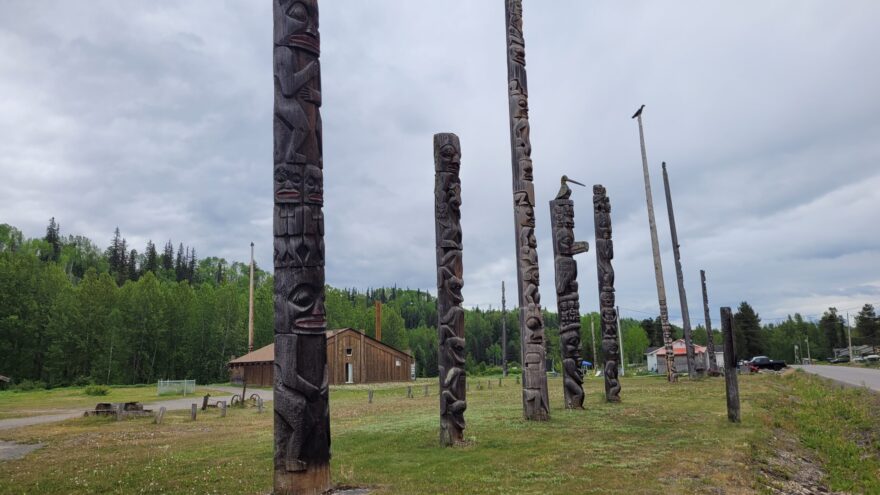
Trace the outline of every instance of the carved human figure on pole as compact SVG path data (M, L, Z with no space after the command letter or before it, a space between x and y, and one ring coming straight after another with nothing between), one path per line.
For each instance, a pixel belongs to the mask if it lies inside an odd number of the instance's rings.
M463 285L462 234L460 222L461 186L459 174L461 161L460 139L453 133L434 134L436 255L438 296L437 300L438 322L438 359L440 390L440 444L446 446L463 443L463 431L465 427L464 413L466 409L466 378L465 367L466 355L464 333L464 315L461 291Z
M704 311L705 325L707 336L707 349L709 373L712 376L717 376L719 372L716 355L714 340L714 333L712 330L709 305L708 300L706 275L704 270L700 270L702 291Z
M317 0L273 0L274 36L274 95L274 266L275 348L274 371L274 494L323 493L331 488L329 467L330 445L328 376L326 362L326 320L324 308L323 171L320 108L321 96Z
M540 306L539 277L534 210L535 200L532 170L529 117L528 112L528 89L525 65L525 54L522 24L522 0L505 0L505 6L510 127L516 250L523 372L523 415L526 420L549 420L549 399L545 363L545 345L544 324Z
M577 277L577 263L573 256L589 251L588 243L574 240L574 202L570 199L571 191L567 183L581 184L564 176L561 180L561 187L556 199L549 201L553 242L556 290L560 333L560 345L562 357L564 401L566 409L583 409L584 394L583 387L583 377L580 367L581 357L579 296Z
M613 247L610 202L605 189L602 185L593 185L593 195L597 272L601 321L602 350L605 357L604 373L606 400L610 402L620 402L620 391L621 387L618 375L618 368L621 356L618 338L618 316L615 304L614 271L611 262L613 258Z

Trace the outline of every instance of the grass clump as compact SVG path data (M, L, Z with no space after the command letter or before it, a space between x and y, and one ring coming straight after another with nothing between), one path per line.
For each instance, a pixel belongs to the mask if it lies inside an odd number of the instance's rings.
M85 395L94 396L105 396L109 394L110 388L106 386L100 385L90 385L85 387L84 392Z

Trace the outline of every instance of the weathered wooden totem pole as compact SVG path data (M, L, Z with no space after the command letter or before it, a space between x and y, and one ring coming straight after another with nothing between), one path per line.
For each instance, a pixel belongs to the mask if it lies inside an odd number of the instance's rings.
M275 350L274 365L274 494L319 494L330 489L330 438L328 376L326 362L326 320L324 308L324 251L322 133L320 113L321 97L317 0L274 0L274 267Z
M642 118L643 104L632 117L638 121L642 162L651 240L660 315L664 343L667 380L674 383L677 379L675 367L671 328L669 322L665 286L653 205L653 200L646 151Z
M464 311L461 305L463 299L461 291L463 285L462 232L460 223L461 185L459 176L461 153L459 138L453 133L434 134L435 184L435 224L438 297L437 301L438 319L438 357L440 397L440 445L448 446L462 443L465 425L464 414L466 407L466 379L465 366L466 354L464 332Z
M594 185L593 190L596 259L601 321L602 348L605 359L604 373L606 400L610 402L620 402L620 386L618 374L618 367L621 359L618 337L618 314L615 306L614 271L611 262L613 258L613 249L610 201L606 193L606 189L601 185Z
M726 394L728 418L730 422L739 423L741 420L741 415L737 371L738 365L735 347L735 328L734 321L730 307L721 307L721 322L723 342Z
M705 324L707 336L707 351L709 363L709 374L713 376L717 376L719 372L717 362L716 353L714 345L714 337L711 325L710 311L708 302L706 274L704 270L700 270L702 290Z
M522 21L522 0L505 0L510 127L516 250L523 375L523 413L525 420L549 420L549 401L545 362L545 343L544 324L540 306L539 275L534 208L535 200L532 170L529 117L528 112L528 94Z
M577 263L573 255L587 252L589 248L588 243L574 240L574 202L570 198L572 192L567 183L582 184L563 176L560 190L555 199L550 202L551 225L553 240L556 291L560 333L560 341L563 369L563 385L565 405L566 409L583 409L584 394L583 387L583 377L580 367L580 348L581 350L579 300L577 276Z
M501 320L502 318L502 342L501 346L502 356L502 372L504 377L506 377L508 373L507 358L507 339L506 316L506 308L505 285L504 281L501 282L502 295L501 299L502 305Z
M692 336L692 332L687 301L686 290L684 284L683 275L677 231L666 164L662 161L662 170L668 215L673 248L673 252L676 271L680 305L682 313L682 319L683 333L686 350L686 358L688 365L688 374L691 379L698 377L695 359L695 354Z

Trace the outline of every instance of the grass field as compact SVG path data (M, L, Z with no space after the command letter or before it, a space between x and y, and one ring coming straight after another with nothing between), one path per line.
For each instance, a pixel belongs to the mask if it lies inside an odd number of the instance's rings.
M656 377L628 377L623 380L622 404L606 404L602 399L602 380L588 379L585 411L563 411L560 379L550 379L552 420L542 424L521 420L520 388L509 377L500 389L495 378L489 390L483 377L481 390L472 378L468 400L466 436L472 445L453 449L439 448L436 385L425 398L421 384L413 387L413 399L405 399L405 388L389 387L377 391L370 405L364 388L331 390L333 481L340 485L371 487L376 494L613 493L705 493L710 494L793 493L793 487L824 487L857 493L880 493L880 424L876 412L880 406L877 396L858 389L839 389L800 373L740 377L744 423L735 426L726 420L723 379L668 384ZM217 411L205 412L193 423L185 412L169 413L161 426L144 419L118 422L101 418L84 418L61 423L0 432L1 440L47 444L22 460L0 462L0 494L39 493L214 493L263 494L271 492L272 414L235 409L222 419Z
M100 402L152 402L180 398L184 396L171 394L158 396L156 384L137 386L110 386L108 395L98 396L85 395L84 387L57 388L48 390L20 391L0 391L0 419L33 416L67 410L88 409L93 407ZM205 387L198 387L195 393L187 396L199 397L207 393L216 393L212 389Z

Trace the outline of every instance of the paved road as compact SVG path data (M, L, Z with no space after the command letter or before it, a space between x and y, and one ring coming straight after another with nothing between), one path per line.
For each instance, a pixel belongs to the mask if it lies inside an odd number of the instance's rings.
M62 421L83 416L84 409L76 410L60 410L52 414L41 415L37 416L0 420L0 430L10 429L28 426ZM155 410L164 406L168 411L179 410L189 410L194 402L201 406L202 396L193 396L185 398L154 402L144 404L145 408ZM212 390L222 391L230 395L219 395L211 397L211 401L222 400L230 401L232 394L241 393L241 387L210 386ZM249 398L253 392L257 394L266 402L272 400L272 390L248 389L247 394Z
M855 386L865 386L876 391L880 392L880 370L876 369L851 367L844 366L812 365L794 366L812 374L815 374L839 382Z

